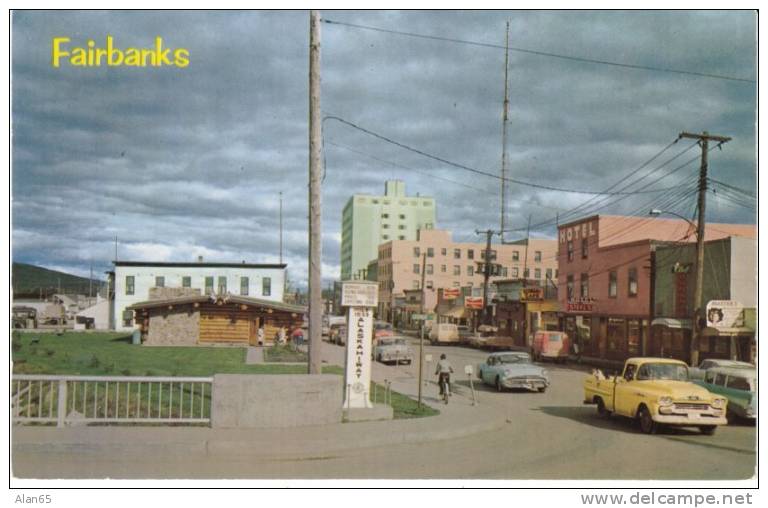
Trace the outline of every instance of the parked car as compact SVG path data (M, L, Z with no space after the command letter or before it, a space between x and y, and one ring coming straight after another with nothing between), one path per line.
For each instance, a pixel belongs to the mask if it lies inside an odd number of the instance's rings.
M458 325L457 327L459 335L459 339L461 343L468 343L471 338L475 335L471 328L466 325Z
M565 332L559 331L538 331L534 334L532 348L532 355L535 361L539 361L546 359L551 359L556 362L560 362L564 363L568 360L571 342L569 337Z
M388 337L393 336L393 329L391 324L387 322L381 321L377 321L374 323L373 332L374 333L373 338L374 344L377 344L379 339L383 337Z
M730 422L740 418L755 421L757 417L758 405L756 369L750 365L750 368L740 367L713 367L706 370L704 379L695 381L695 383L705 388L712 393L724 396L728 399L728 403L726 416Z
M378 344L374 349L374 359L380 363L411 364L413 359L413 351L409 346L404 337L384 337L379 340Z
M712 435L718 426L727 424L726 415L728 402L726 398L711 393L702 387L689 381L688 369L685 363L678 360L662 358L629 358L625 363L622 375L606 378L600 370L596 370L584 380L584 404L596 404L598 413L603 416L614 414L638 420L642 431L650 434L655 433L660 425L687 426L696 426L703 434Z
M492 353L484 363L478 365L477 374L484 384L495 386L498 391L517 388L535 391L544 392L550 383L546 369L531 363L530 354L523 352L515 352L508 351Z
M459 334L457 325L449 323L436 323L431 328L429 332L429 339L431 343L435 344L454 343L458 344L459 340Z
M746 362L726 359L706 359L701 362L698 367L695 367L688 369L692 379L704 380L705 372L710 369L715 367L738 368L755 369L754 365Z

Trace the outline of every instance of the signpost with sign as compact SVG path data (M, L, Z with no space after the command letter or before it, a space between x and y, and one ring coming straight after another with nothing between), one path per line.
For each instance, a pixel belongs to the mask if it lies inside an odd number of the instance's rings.
M373 309L378 303L378 285L374 282L342 282L342 306L347 307L347 330L345 372L345 396L344 407L348 409L355 408L372 408L369 391L371 379L371 356L373 329Z
M711 327L720 330L725 330L739 328L744 326L744 306L740 302L723 300L711 300L706 307L706 313L707 327Z

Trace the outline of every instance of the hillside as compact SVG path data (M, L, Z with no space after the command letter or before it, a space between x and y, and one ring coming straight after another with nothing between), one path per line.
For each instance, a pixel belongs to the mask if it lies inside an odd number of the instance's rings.
M63 293L74 293L87 294L89 290L89 279L61 272L23 263L13 262L12 267L12 287L16 298L26 295L33 296L57 294L60 288ZM98 289L107 283L94 279L92 283L92 290L95 294Z

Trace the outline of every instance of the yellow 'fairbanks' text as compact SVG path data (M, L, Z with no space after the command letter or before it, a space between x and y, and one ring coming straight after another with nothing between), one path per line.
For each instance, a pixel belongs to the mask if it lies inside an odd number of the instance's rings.
M95 41L89 39L85 47L69 47L70 37L54 37L52 41L52 67L59 68L64 62L76 67L99 67L103 65L109 66L148 67L175 66L181 68L188 67L190 60L189 50L183 48L173 49L163 47L163 41L161 37L156 37L152 48L136 48L130 47L122 50L114 46L113 37L109 35L106 38L106 48L96 47Z

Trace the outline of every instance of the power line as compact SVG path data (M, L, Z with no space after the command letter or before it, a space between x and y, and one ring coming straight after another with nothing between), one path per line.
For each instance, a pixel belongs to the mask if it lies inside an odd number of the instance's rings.
M754 199L756 199L756 195L751 192L729 184L725 183L710 177L706 179L711 182L734 191L745 195Z
M559 54L524 48L510 46L508 50L516 52L579 62L642 70L671 73L716 79L750 83L756 83L756 80L716 74L660 67L626 63ZM505 49L505 46L495 44L438 36L401 31L324 19L324 23L378 32L405 36L417 38L497 49Z
M362 127L337 116L331 115L327 115L323 120L334 120L379 139L412 152L457 168L461 169L492 178L515 183L526 186L547 190L560 192L596 195L604 194L611 195L628 195L637 194L640 192L599 192L578 190L554 187L510 178L503 178L498 175L485 171L474 168L439 157L397 141ZM642 193L652 193L666 191L671 189L653 189Z

